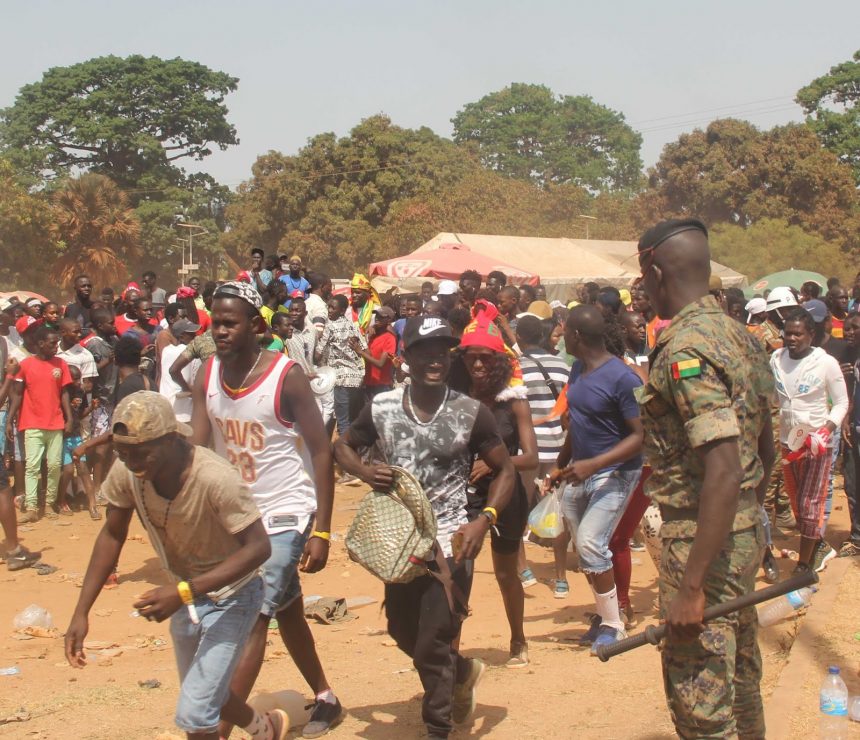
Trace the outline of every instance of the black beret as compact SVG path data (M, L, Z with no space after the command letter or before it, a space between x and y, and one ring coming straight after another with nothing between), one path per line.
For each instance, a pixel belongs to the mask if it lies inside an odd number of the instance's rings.
M706 226L697 219L671 219L660 222L646 231L639 240L638 247L638 251L652 250L668 239L682 232L693 230L697 230L702 232L707 238L708 234Z

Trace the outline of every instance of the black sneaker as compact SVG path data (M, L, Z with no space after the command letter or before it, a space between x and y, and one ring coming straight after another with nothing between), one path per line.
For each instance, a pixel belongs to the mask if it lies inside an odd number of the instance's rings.
M779 573L775 558L772 551L768 548L765 553L762 563L762 568L764 572L766 582L770 584L774 584L778 582L779 578Z
M817 545L813 555L812 569L816 572L820 572L824 571L829 561L837 556L836 552L825 540L820 540Z
M305 738L317 738L326 734L343 720L343 710L340 702L336 699L335 703L318 700L314 702L309 721L303 728L302 736Z
M7 553L5 559L8 571L18 571L32 566L40 560L41 553L34 553L19 545L17 549L11 553Z
M476 688L484 674L486 666L479 658L468 659L469 667L468 674L462 683L455 684L454 688L452 710L452 719L454 723L462 724L471 718L476 706Z

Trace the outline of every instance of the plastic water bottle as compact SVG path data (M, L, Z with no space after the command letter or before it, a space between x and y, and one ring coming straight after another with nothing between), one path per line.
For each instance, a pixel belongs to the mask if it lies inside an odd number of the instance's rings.
M769 602L758 611L759 624L763 627L768 627L782 620L811 602L811 598L816 589L807 587L793 591Z
M848 723L848 691L846 685L840 675L840 669L836 666L830 666L820 690L820 702L821 736L822 740L842 740L847 738L849 730Z

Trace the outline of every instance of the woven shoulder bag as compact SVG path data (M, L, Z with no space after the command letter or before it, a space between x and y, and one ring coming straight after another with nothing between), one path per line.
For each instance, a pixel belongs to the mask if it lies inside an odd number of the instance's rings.
M406 583L428 573L427 560L432 559L437 533L437 522L429 502L418 480L405 469L393 466L394 482L389 491L371 491L364 498L346 536L346 547L350 557L385 583Z

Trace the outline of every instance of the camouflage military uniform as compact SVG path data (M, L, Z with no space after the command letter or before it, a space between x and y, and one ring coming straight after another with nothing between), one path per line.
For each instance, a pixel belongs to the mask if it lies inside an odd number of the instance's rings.
M777 464L773 466L765 496L764 505L771 514L772 525L777 516L781 522L792 519L791 508L787 492L783 485L783 471L782 466ZM753 335L763 344L768 354L772 354L775 350L783 347L783 338L779 328L769 319L756 327L748 327ZM775 449L781 450L779 414L779 405L774 394L774 400L771 410Z
M706 607L752 591L764 548L764 535L754 488L764 475L757 443L768 413L774 385L762 347L743 326L724 315L714 297L707 296L685 307L661 335L652 354L649 380L637 393L642 410L647 455L654 469L647 491L661 508L663 546L660 573L661 614L663 618L680 585L696 531L700 491L705 467L695 449L714 441L737 437L743 476L736 515L724 547L710 567L704 587ZM665 689L676 730L682 738L722 738L727 737L764 738L764 724L760 692L761 660L756 637L758 621L753 607L709 623L698 639L690 641L666 641L662 655Z

